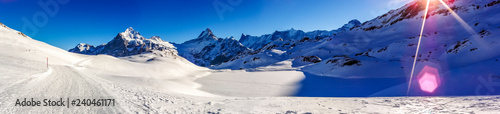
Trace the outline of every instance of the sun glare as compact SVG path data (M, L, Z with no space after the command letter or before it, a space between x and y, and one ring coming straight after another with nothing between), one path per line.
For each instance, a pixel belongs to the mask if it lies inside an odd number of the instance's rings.
M409 84L408 85L407 94L408 96L409 92L411 85L414 72L416 63L417 60L420 47L422 36L425 26L425 24L426 22L429 9L430 1L432 0L427 0L425 10L424 16L422 24L420 33L417 45L416 53L415 56L412 69L411 71Z
M449 12L453 15L456 20L457 18L457 22L458 20L459 22L467 31L468 32L472 35L474 35L477 33L471 28L473 27L471 27L459 16L458 15L458 14L449 7L443 0L439 0L440 3L445 7L446 7Z
M452 3L456 0L449 0L445 2L446 1L440 0L426 0L426 3L425 12L421 28L416 50L415 57L413 62L413 66L411 71L409 84L408 85L407 94L408 96L410 90L413 77L415 70L416 62L418 57L418 53L419 53L422 36L425 29L425 25L427 20L427 15L430 9L429 6L443 5L452 15L466 30L469 33L474 36L477 36L477 33L473 30L471 26L470 26L454 11L448 6L448 3ZM432 77L440 74L428 74L423 76L425 77L424 78L420 78L419 81L420 86L423 91L430 92L434 92L434 89L440 84L434 83L436 78L437 77ZM477 42L482 43L482 40Z

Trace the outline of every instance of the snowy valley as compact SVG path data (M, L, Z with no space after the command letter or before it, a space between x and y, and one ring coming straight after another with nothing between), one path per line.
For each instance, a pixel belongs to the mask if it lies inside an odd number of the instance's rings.
M146 38L131 27L118 34L107 43L98 46L82 43L67 51L33 39L0 23L0 64L0 111L7 113L79 113L83 111L98 113L332 113L496 113L500 111L499 95L500 85L500 14L500 1L478 0L444 0L464 20L466 26L441 4L431 4L418 55L415 56L422 20L425 18L423 0L416 0L366 22L353 20L334 30L319 30L307 32L291 29L258 36L242 34L238 40L233 37L219 38L208 27L198 37L179 44L157 36ZM111 98L117 100L117 105L112 107L13 107L16 99L21 98ZM407 93L413 60L417 57L416 73L428 65L439 69L440 84L432 94L421 90L418 80L415 76Z

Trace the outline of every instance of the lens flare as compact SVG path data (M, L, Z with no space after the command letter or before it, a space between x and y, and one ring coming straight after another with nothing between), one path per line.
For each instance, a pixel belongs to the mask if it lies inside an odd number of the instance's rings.
M407 94L408 96L409 92L410 89L413 76L416 63L418 56L420 46L422 37L423 36L423 32L425 27L425 25L427 18L429 7L430 1L432 0L427 0L424 16L422 24L421 30L418 41L417 46L416 52L413 64L412 71L411 71L409 84L408 85Z
M419 83L422 90L428 92L433 92L439 85L439 75L436 71L436 74L422 74L424 78L420 78ZM416 62L418 57L418 55L420 48L421 41L425 27L425 24L427 20L427 15L429 11L429 4L430 4L432 0L427 0L424 17L419 37L418 41L417 46L415 57L413 62L413 66L411 71L409 85L408 83L407 95L409 94L409 90L410 90L413 77L415 69ZM475 31L454 11L442 0L433 0L435 1L439 1L452 15L466 30L469 34L473 35L475 41L477 41L481 44L485 44L482 41L478 39L479 37ZM425 68L421 71L421 72L425 72ZM484 45L479 45L482 46Z
M441 83L439 73L437 69L432 67L426 66L421 70L421 71L418 76L419 80L419 84L422 91L430 93L434 92L436 89Z
M423 91L431 93L437 88L437 84L432 80L435 80L435 78L431 77L427 77L426 75L426 77L420 80L419 81L420 86Z

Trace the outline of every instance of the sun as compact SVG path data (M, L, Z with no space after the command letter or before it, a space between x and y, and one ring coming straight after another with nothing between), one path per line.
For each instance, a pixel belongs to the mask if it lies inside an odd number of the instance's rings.
M429 6L436 6L440 4L439 0L424 0L422 1L429 2Z

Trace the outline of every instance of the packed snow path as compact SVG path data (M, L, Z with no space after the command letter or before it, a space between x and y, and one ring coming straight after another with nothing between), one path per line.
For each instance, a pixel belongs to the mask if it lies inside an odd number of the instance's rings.
M69 66L51 65L48 71L38 75L34 75L11 86L3 91L0 100L5 101L0 105L3 107L11 107L9 108L4 108L1 112L14 113L53 113L66 112L70 113L87 112L93 112L114 113L123 112L117 106L111 107L38 107L22 107L16 106L14 108L16 99L33 98L38 100L47 99L57 100L62 97L65 102L67 98L73 99L78 98L82 99L85 98L97 99L104 98L112 98L101 85L94 80Z

